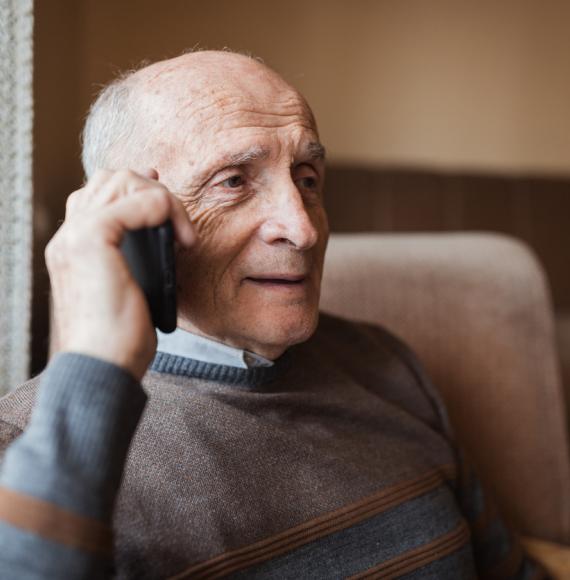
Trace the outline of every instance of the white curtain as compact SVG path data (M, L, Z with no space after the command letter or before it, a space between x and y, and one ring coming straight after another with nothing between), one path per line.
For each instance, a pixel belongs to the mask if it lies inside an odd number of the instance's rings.
M0 0L0 391L5 392L28 378L29 368L31 292L32 273L31 268L32 216L32 122L33 118L32 87L32 58L33 0Z

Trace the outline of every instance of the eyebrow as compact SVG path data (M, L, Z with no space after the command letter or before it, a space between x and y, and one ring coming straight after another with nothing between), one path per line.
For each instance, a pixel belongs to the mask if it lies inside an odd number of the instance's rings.
M251 147L244 151L232 154L226 158L228 166L236 166L245 164L254 161L262 159L267 159L270 154L270 150L257 145Z
M218 169L209 168L201 173L196 181L201 182L207 181L218 171L224 168L237 167L261 159L267 159L270 155L270 150L259 145L255 145L243 151L226 155L216 163ZM315 141L307 144L305 151L308 160L324 160L326 156L326 151L324 146L320 143ZM187 184L186 188L191 184Z
M236 166L245 164L254 161L268 158L270 154L270 150L259 146L253 146L244 151L232 154L225 159L228 166ZM311 160L324 160L326 156L326 151L324 146L318 142L310 142L306 147L307 156Z
M213 177L217 172L230 167L237 167L256 160L262 159L266 159L270 153L269 149L264 148L258 145L255 145L245 150L240 152L225 155L219 159L212 165L200 172L191 182L184 185L184 190L190 189L194 183L199 183L203 184Z
M321 143L317 142L312 142L308 144L307 149L309 156L310 160L325 160L326 156L326 149Z

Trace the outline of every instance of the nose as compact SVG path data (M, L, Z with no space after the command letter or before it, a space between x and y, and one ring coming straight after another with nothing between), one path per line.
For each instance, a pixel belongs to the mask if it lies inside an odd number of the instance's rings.
M302 196L293 181L290 179L271 195L272 201L269 206L267 216L260 229L262 238L267 244L287 244L301 251L311 249L318 241L318 232L312 221Z

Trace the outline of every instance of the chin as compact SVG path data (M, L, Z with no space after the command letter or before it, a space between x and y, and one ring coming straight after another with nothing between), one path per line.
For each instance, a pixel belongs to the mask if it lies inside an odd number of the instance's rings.
M289 347L306 341L312 336L316 329L318 323L319 313L317 308L308 311L304 309L300 312L289 311L272 313L260 311L258 316L254 317L251 335L252 342L255 346L251 350L269 358L277 358Z

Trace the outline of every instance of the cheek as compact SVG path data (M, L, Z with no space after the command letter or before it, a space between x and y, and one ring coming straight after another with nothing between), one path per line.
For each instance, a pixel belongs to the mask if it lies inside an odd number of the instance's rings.
M220 244L219 245L213 237L208 241L201 239L191 250L185 250L177 256L177 276L179 289L187 296L191 296L195 301L199 296L201 302L206 298L210 299L219 288L228 264L231 258Z
M315 226L323 237L327 238L329 231L328 217L322 199L318 204L314 206L313 218L313 222Z
M313 250L313 254L317 262L322 271L322 267L329 237L329 231L328 218L324 207L320 206L313 216L312 222L318 233L318 240L316 245Z
M186 296L190 295L195 299L215 301L219 302L223 297L230 298L237 292L239 281L239 257L251 237L253 229L248 221L247 214L241 215L235 211L218 211L218 207L210 209L202 209L197 220L193 221L197 227L198 241L194 247L179 254L178 261L179 283Z
M224 219L230 208L220 200L211 200L207 202L201 200L192 199L182 202L189 216L197 231L199 239L205 242L210 238L214 236L226 220Z

